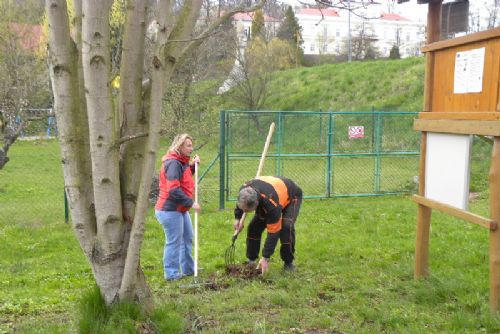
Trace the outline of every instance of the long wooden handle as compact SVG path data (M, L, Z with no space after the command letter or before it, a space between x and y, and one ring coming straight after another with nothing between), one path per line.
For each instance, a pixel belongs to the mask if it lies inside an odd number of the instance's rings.
M198 277L198 213L195 209L194 218L194 277ZM195 179L194 198L194 202L198 204L198 163L195 163Z
M270 126L269 130L264 147L260 160L256 175L256 178L260 176L264 166L265 159L275 127L275 123L273 121ZM240 220L240 224L244 224L243 223L246 217L246 213L244 212ZM239 234L241 230L237 230L233 235L233 243L235 239L236 240L237 235Z
M275 125L274 121L270 126L269 130L268 135L266 139L265 145L261 156L258 169L256 174L256 178L260 176L263 169L265 160L272 136L274 131Z

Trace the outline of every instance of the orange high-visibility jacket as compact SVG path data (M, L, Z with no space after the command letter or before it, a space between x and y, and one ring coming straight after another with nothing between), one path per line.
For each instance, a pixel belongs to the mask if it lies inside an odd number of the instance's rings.
M268 234L262 254L264 257L269 258L274 252L282 226L282 211L289 205L291 201L299 196L302 197L302 191L294 182L287 178L274 176L261 176L246 182L240 189L248 186L254 189L258 195L258 205L255 211L256 216L265 222ZM234 213L236 219L242 218L243 211L236 205Z

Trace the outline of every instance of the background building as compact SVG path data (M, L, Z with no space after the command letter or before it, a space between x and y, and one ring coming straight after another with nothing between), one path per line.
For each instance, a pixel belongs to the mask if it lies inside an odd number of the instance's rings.
M401 57L415 56L420 54L419 50L425 39L425 23L413 21L397 14L380 12L380 6L374 6L357 15L351 13L350 18L347 10L340 11L335 9L300 8L296 9L296 17L302 29L303 49L305 55L339 55L346 52L349 35L349 18L350 22L351 40L362 38L372 43L380 57L388 57L392 47L398 46Z

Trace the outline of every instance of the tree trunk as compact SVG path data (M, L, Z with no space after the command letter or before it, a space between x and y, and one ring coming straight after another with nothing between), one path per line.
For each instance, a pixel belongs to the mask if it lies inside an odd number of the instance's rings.
M59 128L59 136L61 143L62 164L65 183L65 189L71 212L74 229L81 246L87 257L91 256L96 228L93 198L91 171L86 161L90 161L88 146L88 130L86 117L80 108L81 98L79 94L78 55L70 37L66 2L61 0L48 0L46 4L50 23L49 38L52 42L49 47L50 75L54 92L54 107Z

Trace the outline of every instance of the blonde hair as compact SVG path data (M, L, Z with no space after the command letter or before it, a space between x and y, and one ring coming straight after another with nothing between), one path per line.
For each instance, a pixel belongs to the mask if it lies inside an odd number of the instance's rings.
M169 152L175 152L179 154L179 149L184 143L187 139L189 139L193 142L193 138L189 135L190 134L184 133L175 136L169 148Z

